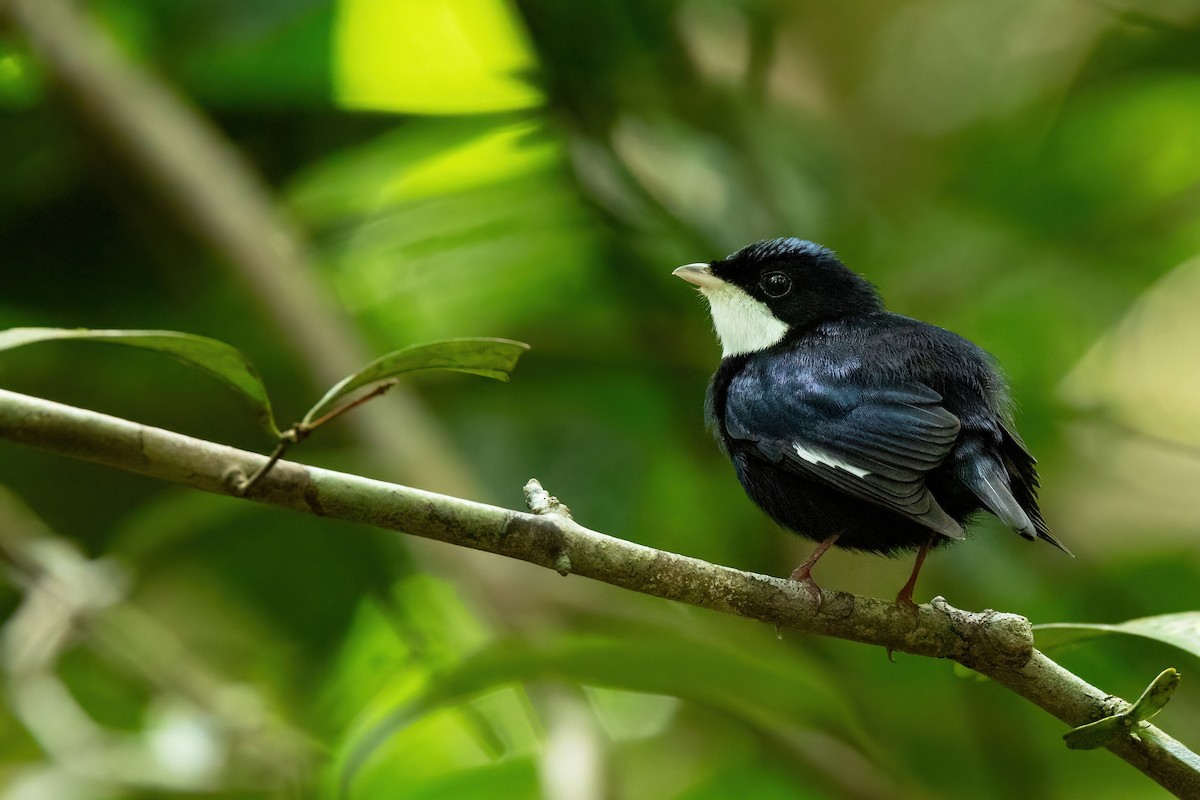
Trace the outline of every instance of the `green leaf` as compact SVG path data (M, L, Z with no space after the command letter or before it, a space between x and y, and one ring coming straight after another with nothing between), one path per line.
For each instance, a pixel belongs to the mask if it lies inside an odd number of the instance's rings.
M387 759L365 780L354 788L353 800L443 800L447 798L486 798L490 800L523 800L544 796L540 789L537 759L527 755L517 755L489 764L478 766L463 766L451 772L433 776L413 776L403 759Z
M1139 724L1145 722L1156 715L1163 709L1178 687L1181 675L1174 669L1168 668L1159 674L1132 706L1127 710L1076 728L1063 735L1069 749L1096 749L1110 744L1126 733L1134 734Z
M1190 611L1135 619L1117 624L1065 623L1035 625L1038 648L1045 650L1112 634L1122 634L1139 636L1172 645L1200 658L1200 611Z
M368 760L394 736L435 710L455 706L500 687L545 680L679 698L736 719L787 747L805 730L817 728L832 732L870 754L875 748L858 724L854 710L831 688L837 682L815 663L807 663L792 653L786 660L764 661L761 654L743 652L658 631L656 635L576 636L543 643L507 639L484 648L430 684L424 692L376 720L351 747L342 768L342 787L347 790Z
M162 352L207 372L227 384L250 402L258 420L271 435L276 437L280 435L274 420L269 397L256 369L242 353L228 344L214 339L180 332L156 330L105 330L38 328L14 328L0 332L0 352L35 343L60 340L81 340L116 344Z
M1097 749L1114 741L1123 734L1129 731L1133 724L1126 713L1103 718L1092 723L1078 727L1066 733L1063 737L1068 749L1084 750Z
M1172 697L1180 682L1182 676L1173 668L1168 668L1161 673L1156 678L1147 688L1129 711L1130 718L1137 722L1146 721L1158 714L1166 705Z
M377 359L332 387L304 417L301 424L308 424L332 410L340 399L361 388L387 380L399 374L422 370L446 370L474 374L507 382L520 356L530 348L528 344L511 340L492 338L460 338L410 346L390 353Z

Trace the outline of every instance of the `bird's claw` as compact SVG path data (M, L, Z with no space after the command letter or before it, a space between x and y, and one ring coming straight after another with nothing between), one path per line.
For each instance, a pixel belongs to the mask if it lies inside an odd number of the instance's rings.
M824 599L822 590L818 584L813 580L807 570L798 567L791 575L790 579L795 582L802 584L814 599L816 606L816 611L819 612L823 604Z
M910 613L915 620L919 612L919 607L912 597L912 585L907 585L897 595L895 599L896 604ZM894 650L892 647L888 647L886 653L889 662L895 663Z
M917 603L913 600L911 590L906 592L902 590L896 597L895 601L900 607L904 608L914 615L918 613L919 607Z

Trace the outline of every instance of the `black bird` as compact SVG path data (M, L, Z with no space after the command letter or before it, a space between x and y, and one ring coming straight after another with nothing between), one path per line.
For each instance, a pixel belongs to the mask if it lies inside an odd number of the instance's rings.
M1007 385L992 357L967 339L936 326L886 311L874 286L845 266L831 250L805 240L786 238L754 243L719 261L681 266L673 274L697 286L708 301L724 356L707 389L705 417L749 497L782 527L821 543L792 576L821 596L810 569L831 545L889 555L917 548L916 565L896 601L913 606L912 591L928 549L965 538L964 527L976 512L988 510L1025 538L1044 540L1070 554L1049 531L1038 507L1035 461L1013 428Z

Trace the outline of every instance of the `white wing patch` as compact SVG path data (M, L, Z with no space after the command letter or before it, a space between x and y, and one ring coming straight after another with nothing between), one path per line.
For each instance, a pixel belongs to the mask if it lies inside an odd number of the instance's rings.
M800 444L794 444L793 449L799 457L813 464L822 464L851 473L859 478L865 478L871 472L841 461L827 454L806 448Z

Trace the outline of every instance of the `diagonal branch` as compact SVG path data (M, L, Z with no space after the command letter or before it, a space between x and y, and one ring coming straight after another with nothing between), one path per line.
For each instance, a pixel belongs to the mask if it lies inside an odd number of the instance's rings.
M246 499L303 512L367 524L514 558L567 574L576 574L642 593L771 623L793 630L837 637L927 657L950 658L987 676L1074 727L1127 708L1129 704L1092 686L1034 649L1030 624L1020 616L992 611L976 613L954 609L940 597L912 612L893 603L839 592L827 592L819 610L811 594L793 582L721 566L612 537L580 526L556 508L536 485L529 486L533 506L545 514L525 513L281 460ZM0 438L214 493L236 496L238 482L264 462L263 456L101 414L0 390ZM1108 749L1180 797L1200 797L1200 756L1152 725L1110 744Z

